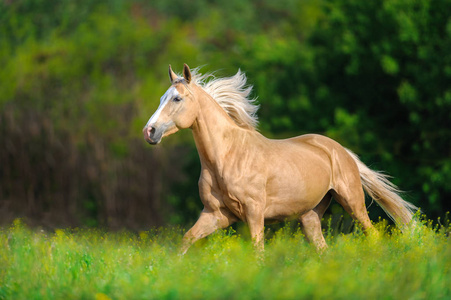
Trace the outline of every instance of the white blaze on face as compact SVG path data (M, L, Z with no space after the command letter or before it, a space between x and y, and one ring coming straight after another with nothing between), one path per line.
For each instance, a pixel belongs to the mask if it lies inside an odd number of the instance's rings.
M158 108L152 116L147 123L145 127L147 127L151 124L152 124L156 123L162 111L168 102L178 95L180 95L175 87L170 87L166 92L160 99L160 104Z

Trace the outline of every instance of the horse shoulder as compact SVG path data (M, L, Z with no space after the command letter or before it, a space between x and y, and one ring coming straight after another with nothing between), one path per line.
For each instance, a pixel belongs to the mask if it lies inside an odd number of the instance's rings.
M264 160L264 154L261 149L265 141L261 139L262 136L258 133L246 130L237 130L234 135L235 139L233 146L229 148L226 156L221 164L221 168L217 169L211 176L216 179L218 189L222 195L223 204L237 217L244 220L246 207L257 205L264 207L265 197L266 169L266 165L261 162Z

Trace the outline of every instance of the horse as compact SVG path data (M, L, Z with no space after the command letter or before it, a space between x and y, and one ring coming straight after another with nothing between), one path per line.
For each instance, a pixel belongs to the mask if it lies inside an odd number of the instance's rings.
M169 77L171 85L160 100L160 104L143 129L144 139L152 145L160 143L163 138L183 129L191 128L201 164L201 172L198 184L200 197L204 207L197 221L182 239L181 253L184 254L193 243L219 229L225 228L237 221L247 222L255 248L264 249L264 224L298 217L306 237L320 251L327 247L321 228L321 220L333 197L362 226L365 233L375 230L369 218L365 203L364 189L398 225L409 224L417 207L401 198L398 188L388 180L388 176L380 172L371 170L352 152L328 137L316 134L307 134L287 139L267 139L257 129L258 120L256 113L259 107L250 96L252 86L248 85L246 75L239 70L233 77L218 78L210 74L203 75L196 69L191 70L185 63L182 77L175 74L169 64Z

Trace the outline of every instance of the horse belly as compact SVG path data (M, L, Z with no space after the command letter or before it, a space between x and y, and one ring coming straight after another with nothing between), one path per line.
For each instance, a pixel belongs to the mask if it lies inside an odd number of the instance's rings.
M331 176L330 167L326 164L312 160L310 161L304 161L299 164L289 161L275 171L273 177L268 181L265 214L265 218L270 219L284 219L302 214L316 207L331 187Z

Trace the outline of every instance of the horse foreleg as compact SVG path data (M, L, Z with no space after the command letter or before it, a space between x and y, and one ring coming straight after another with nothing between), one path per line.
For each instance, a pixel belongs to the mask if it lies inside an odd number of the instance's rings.
M262 209L257 205L249 205L246 209L246 220L249 226L251 236L255 247L258 252L262 253L264 249L264 214Z
M217 211L209 211L205 209L201 213L199 218L195 224L184 236L182 241L181 254L184 255L192 244L198 240L209 235L219 228L224 228L230 225L236 221L233 216L225 213L219 210Z
M320 252L327 248L327 245L323 236L321 226L321 219L324 213L328 207L331 201L331 194L327 193L318 205L312 210L300 216L300 220L303 228L303 231L309 241L313 243L316 247L318 252Z
M321 228L321 222L319 217L317 213L313 210L308 212L299 217L302 224L303 231L309 241L314 244L318 252L321 252L328 247L323 236Z

